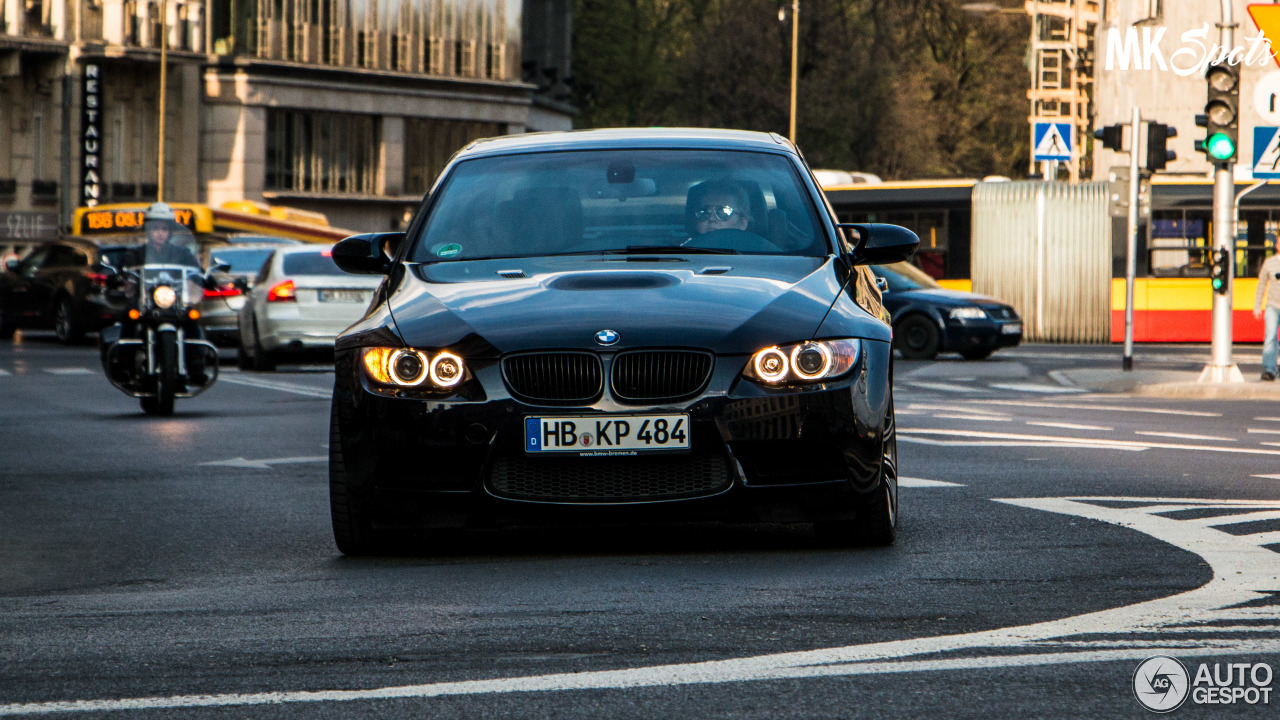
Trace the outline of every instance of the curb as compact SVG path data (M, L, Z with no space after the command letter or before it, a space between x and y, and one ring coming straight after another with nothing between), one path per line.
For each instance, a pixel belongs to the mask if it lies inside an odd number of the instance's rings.
M1255 382L1237 383L1208 383L1181 382L1140 385L1133 388L1132 395L1154 397L1216 399L1271 400L1280 401L1280 384Z

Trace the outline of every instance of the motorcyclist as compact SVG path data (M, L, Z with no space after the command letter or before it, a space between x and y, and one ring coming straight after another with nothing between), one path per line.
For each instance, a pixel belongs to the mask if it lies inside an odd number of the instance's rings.
M187 248L173 241L177 230L182 227L177 223L175 213L170 206L162 202L155 202L144 212L144 231L146 235L146 243L144 247L146 264L159 264L182 265L202 267L196 255Z

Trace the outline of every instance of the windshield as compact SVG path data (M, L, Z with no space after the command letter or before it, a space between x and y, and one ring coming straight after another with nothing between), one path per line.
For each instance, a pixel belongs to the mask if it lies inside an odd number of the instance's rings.
M898 292L923 289L937 289L941 286L922 270L906 262L901 262L892 264L872 266L872 270L877 276L886 279L889 291Z
M283 259L283 265L282 270L285 275L345 275L344 271L338 268L328 251L316 251L314 252L298 252L286 254Z
M409 261L428 262L573 254L626 253L727 253L826 256L830 250L812 203L791 160L783 155L742 151L636 150L556 152L481 158L458 163L437 193L429 220L409 251Z
M225 264L231 266L227 273L248 276L258 274L266 261L275 250L271 248L256 248L252 249L240 248L224 248L214 249L210 254L210 265Z

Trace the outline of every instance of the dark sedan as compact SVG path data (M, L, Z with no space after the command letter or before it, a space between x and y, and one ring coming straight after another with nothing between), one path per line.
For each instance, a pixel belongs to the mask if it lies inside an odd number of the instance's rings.
M61 341L68 343L79 341L86 332L98 330L119 321L126 309L124 303L108 291L109 279L133 245L115 238L111 243L70 237L43 243L21 260L9 260L0 274L0 339L8 339L18 329L53 329Z
M906 359L932 359L940 352L956 352L970 360L984 359L1000 348L1016 346L1022 340L1023 327L1021 318L1012 307L996 299L968 292L943 289L933 279L918 268L905 262L882 266L872 266L872 272L885 283L883 302L893 316L894 346Z
M819 536L844 544L889 544L896 538L897 450L891 383L891 330L868 264L905 260L919 242L912 232L890 225L837 225L795 146L778 135L731 131L650 129L541 134L475 142L453 157L405 233L361 234L336 244L332 258L346 271L387 276L363 318L337 338L330 443L331 512L336 543L344 554L377 553L398 530L469 525L683 518L816 523Z

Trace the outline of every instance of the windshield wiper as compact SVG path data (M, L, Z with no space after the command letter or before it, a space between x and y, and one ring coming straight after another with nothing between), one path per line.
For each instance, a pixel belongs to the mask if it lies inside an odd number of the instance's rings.
M721 248L711 248L684 246L656 245L631 245L623 249L613 249L601 251L605 254L737 254L736 250Z

